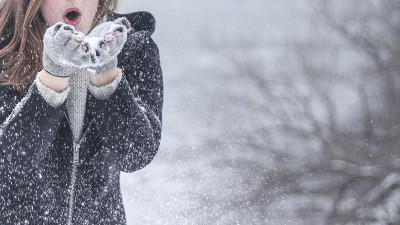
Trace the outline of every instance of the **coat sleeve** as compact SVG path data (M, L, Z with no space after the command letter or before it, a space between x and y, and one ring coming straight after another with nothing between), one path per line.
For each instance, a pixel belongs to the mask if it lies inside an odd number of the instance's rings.
M128 172L132 172L141 169L150 163L156 154L160 145L162 121L163 89L163 81L158 48L151 37L151 32L143 31L137 31L129 34L128 39L123 51L118 55L118 64L122 71L122 78L113 94L105 99L99 99L89 94L89 109L94 116L101 140L106 154L121 171Z
M30 87L26 95L24 96L12 88L7 86L0 86L0 178L26 176L33 170L39 167L44 157L55 137L64 114L64 105L56 108L50 105L40 94L34 82Z

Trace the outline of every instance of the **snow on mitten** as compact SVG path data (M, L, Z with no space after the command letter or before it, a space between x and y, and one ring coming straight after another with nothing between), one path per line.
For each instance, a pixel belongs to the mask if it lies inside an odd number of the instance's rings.
M127 33L131 30L131 26L128 20L124 17L117 19L113 21L103 23L94 28L85 38L84 41L85 45L91 46L89 50L91 59L94 64L95 65L89 68L93 73L97 74L101 74L106 72L117 66L117 56L122 50L127 39Z
M84 38L84 34L76 30L73 26L60 22L46 29L43 42L44 46L43 55L43 64L44 70L53 75L63 77L69 76L78 68L88 67L92 65L87 45L83 42Z

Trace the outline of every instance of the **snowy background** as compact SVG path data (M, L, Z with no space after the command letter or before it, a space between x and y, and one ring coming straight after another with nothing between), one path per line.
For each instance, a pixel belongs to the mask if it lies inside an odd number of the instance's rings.
M154 161L142 170L122 176L122 188L129 225L178 224L346 224L396 224L399 220L399 157L395 141L384 142L383 136L397 137L399 120L390 106L397 105L397 92L387 93L387 84L397 85L398 73L390 82L388 76L380 75L383 68L395 67L397 63L390 61L394 56L390 46L374 45L380 39L373 34L386 34L383 39L392 37L381 27L383 11L390 8L399 15L397 1L386 1L396 6L383 8L374 0L349 2L343 1L269 0L213 0L191 1L120 0L119 12L149 11L156 17L157 25L153 37L160 49L165 89L163 119L163 133L161 147ZM324 8L329 10L327 22L321 14ZM399 25L399 17L394 16L393 24ZM358 5L357 10L351 13L352 6ZM367 34L369 39L354 34ZM365 15L374 15L375 20ZM381 62L387 67L379 67ZM319 5L314 2L327 3Z

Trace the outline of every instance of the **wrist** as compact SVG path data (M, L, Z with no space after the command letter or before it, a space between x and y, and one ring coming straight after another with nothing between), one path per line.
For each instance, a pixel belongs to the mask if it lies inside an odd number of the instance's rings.
M46 72L54 76L61 77L67 77L71 75L75 69L71 66L65 65L61 65L56 63L45 53L44 52L43 59L43 67Z
M110 70L101 74L91 74L90 77L90 81L93 86L99 87L104 86L113 82L117 76L119 72L119 68L115 67Z
M68 87L69 77L61 77L55 76L51 74L44 70L43 70L39 72L40 80L46 87L50 88L59 93L60 93L66 89Z

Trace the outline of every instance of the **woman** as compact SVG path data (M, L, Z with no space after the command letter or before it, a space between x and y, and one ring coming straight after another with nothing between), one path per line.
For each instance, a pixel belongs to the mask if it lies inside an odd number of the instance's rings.
M119 183L120 171L131 172L141 169L153 159L159 148L161 133L163 90L162 77L157 46L150 37L154 30L155 22L151 14L143 12L121 15L115 14L116 0L0 0L0 88L0 224L108 224L126 224Z

